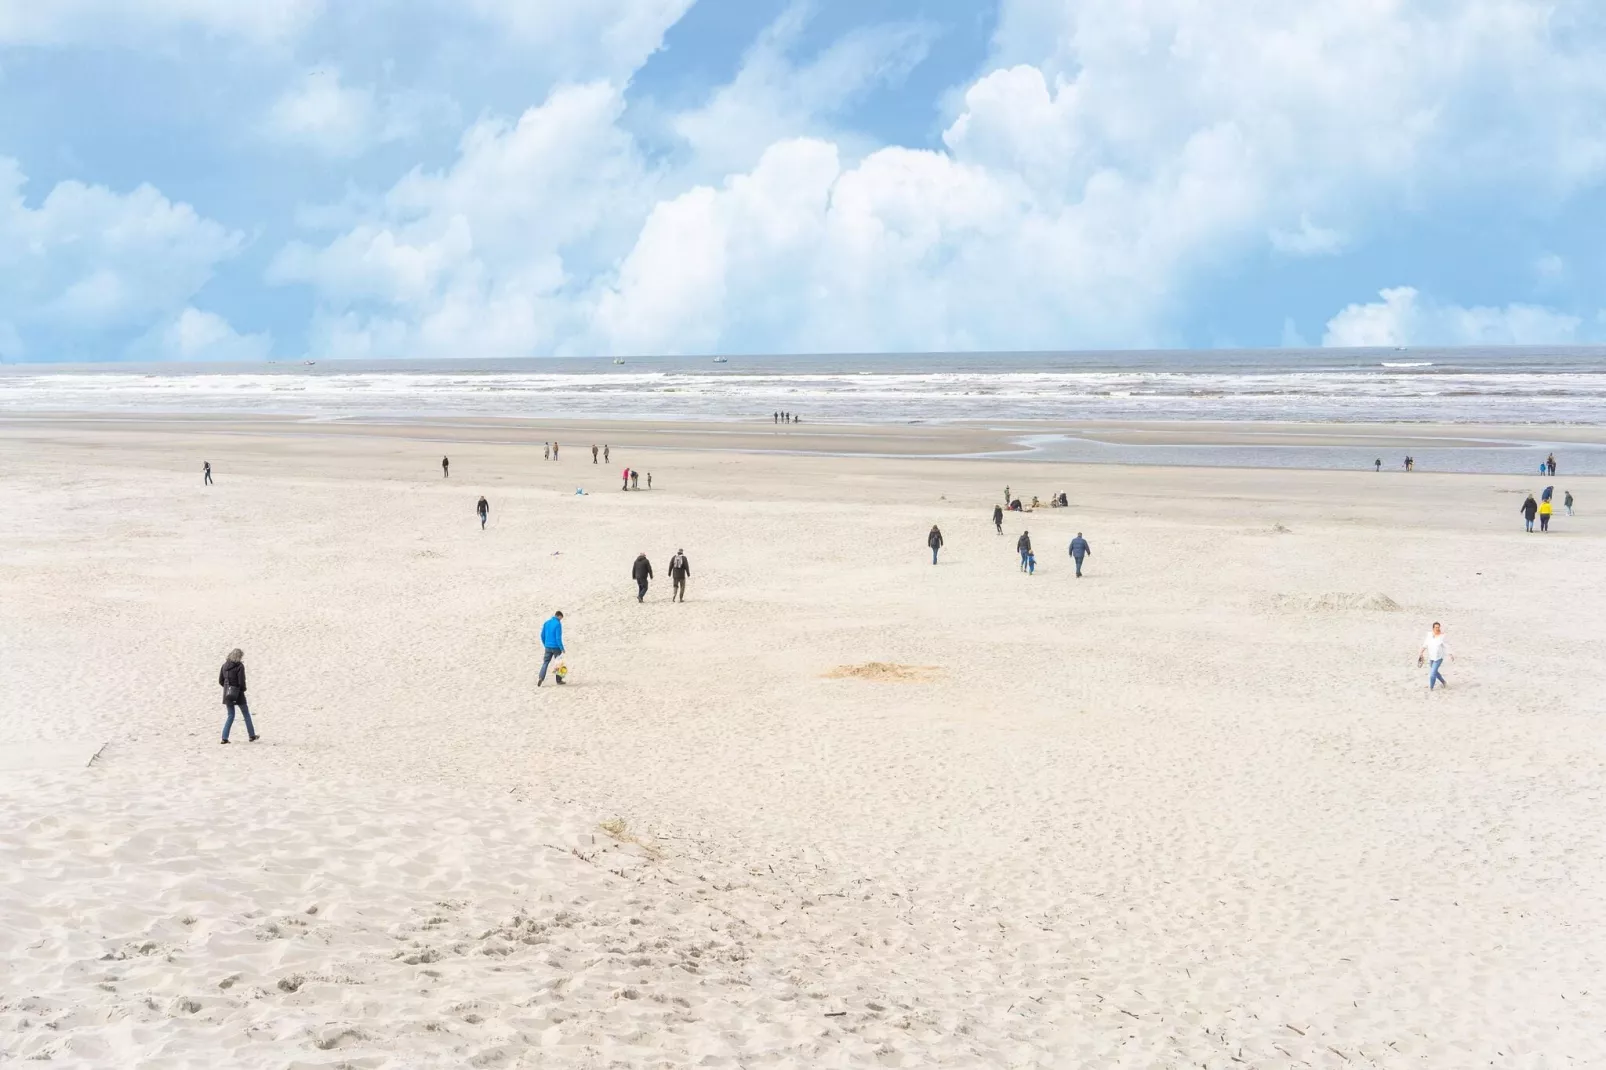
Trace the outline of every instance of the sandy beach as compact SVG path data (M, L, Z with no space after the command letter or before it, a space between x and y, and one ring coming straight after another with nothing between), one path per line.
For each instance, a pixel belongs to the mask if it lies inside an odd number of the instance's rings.
M953 456L1005 448L998 434L975 428L794 428L779 453L769 426L445 421L359 425L262 418L82 418L44 414L0 420L0 1024L0 1060L91 1067L1244 1067L1519 1068L1606 1066L1606 735L1606 477L1089 466ZM219 663L243 647L259 742L220 745ZM571 685L535 687L542 621L564 610ZM1543 536L1524 534L1518 503L1550 481L1580 504ZM1450 634L1449 690L1430 694L1415 655L1432 620ZM1065 491L1071 507L990 519L1006 484L1025 501ZM667 563L683 546L693 569L686 603L670 604ZM658 574L644 605L628 575L639 550ZM1077 580L1065 546L1080 531L1094 553ZM1013 547L1030 530L1037 574L1020 573ZM946 539L936 568L925 545L932 523ZM1458 427L1443 435L1498 439L1502 429ZM641 472L641 492L620 493L625 465ZM591 442L613 446L612 464L592 466Z

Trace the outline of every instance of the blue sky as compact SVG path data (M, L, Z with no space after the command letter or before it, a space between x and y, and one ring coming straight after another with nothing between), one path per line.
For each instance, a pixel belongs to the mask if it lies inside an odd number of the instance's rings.
M998 0L596 0L582 5L510 0L0 0L0 357L8 361L465 357L666 353L1062 349L1095 347L1573 343L1606 341L1606 14L1583 0L1234 0Z

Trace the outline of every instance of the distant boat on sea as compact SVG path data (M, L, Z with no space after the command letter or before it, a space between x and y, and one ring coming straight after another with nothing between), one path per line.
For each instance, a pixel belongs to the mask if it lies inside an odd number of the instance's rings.
M306 366L313 366L317 363L314 361L305 361L304 364Z
M622 358L614 358L611 364L617 365L621 365L625 364L625 360Z
M713 362L722 364L724 363L728 363L728 358L722 356L713 358Z

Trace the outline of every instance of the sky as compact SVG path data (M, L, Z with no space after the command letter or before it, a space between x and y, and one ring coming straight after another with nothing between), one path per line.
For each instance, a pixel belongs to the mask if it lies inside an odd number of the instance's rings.
M1606 342L1606 4L1582 0L589 0L0 0L0 359L9 362L495 357L1571 343Z

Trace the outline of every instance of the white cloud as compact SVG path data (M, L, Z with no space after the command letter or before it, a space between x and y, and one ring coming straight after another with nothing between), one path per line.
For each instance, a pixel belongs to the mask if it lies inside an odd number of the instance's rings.
M406 355L621 351L997 348L1173 344L1192 294L1226 264L1265 245L1295 257L1331 256L1367 239L1367 220L1482 192L1542 204L1606 176L1606 74L1596 28L1563 25L1586 9L1579 0L1496 0L1418 4L1256 0L1225 6L1186 0L1004 0L994 67L963 90L938 150L867 146L833 128L844 103L907 66L926 46L918 28L862 30L800 65L790 58L796 23L782 21L748 53L734 82L668 122L690 148L689 164L653 165L623 126L620 76L561 89L512 124L486 119L468 131L450 168L404 175L367 214L324 245L292 244L276 260L269 278L318 288L320 351ZM1516 305L1495 311L1419 305L1411 299L1418 332L1482 337L1558 333L1566 319ZM644 60L685 5L618 0L607 7L629 47L592 40L589 53ZM566 7L483 0L473 9L523 37L586 36ZM1364 332L1365 313L1345 311L1329 333Z
M1322 345L1333 347L1387 347L1409 345L1521 345L1572 344L1580 341L1581 318L1539 306L1514 304L1498 307L1468 307L1425 300L1414 287L1382 289L1379 302L1349 305L1328 322Z
M171 202L155 189L144 185L126 194L70 180L56 185L35 208L30 208L22 196L24 178L15 161L0 157L0 321L9 321L24 344L34 331L56 332L69 337L140 326L182 305L209 280L216 266L241 250L243 236L197 214L189 205Z
M693 151L693 169L698 175L716 178L752 166L762 152L777 141L804 136L837 136L829 123L874 86L903 77L927 55L932 31L920 24L891 24L866 27L850 32L804 63L794 62L790 55L807 25L807 9L795 5L767 28L744 57L734 80L714 91L702 105L673 116L671 128Z
M277 99L268 112L266 127L270 135L281 141L305 143L330 156L352 156L361 153L379 136L379 116L372 88L343 86L338 69L330 67L310 72Z
M545 0L439 0L443 7L454 14L468 12L491 24L512 43L540 49L542 62L554 69L559 76L575 80L604 78L622 81L661 47L664 35L692 5L695 0L586 0L582 2L549 2Z
M292 37L310 23L323 8L323 0L0 0L0 44L23 45L57 45L87 41L117 42L146 37L176 28L189 28L210 34L267 43Z
M1313 224L1308 215L1302 213L1297 230L1272 229L1270 239L1274 249L1287 255L1300 257L1331 256L1342 252L1348 242L1343 232Z
M181 312L149 333L132 347L131 354L146 360L195 362L214 361L247 363L266 360L272 348L271 338L265 334L240 334L220 315L186 306Z
M328 64L305 72L271 104L265 117L264 130L273 140L288 144L304 144L331 158L354 158L378 144L415 137L425 127L456 116L456 105L444 95L418 92L378 93L373 87L345 85L338 67Z
M1546 253L1536 259L1533 267L1535 275L1541 284L1552 284L1564 280L1568 274L1568 265L1564 258L1554 253Z
M624 104L619 88L605 83L563 87L512 124L489 119L475 125L463 137L455 164L443 172L409 172L385 196L382 218L358 224L322 248L293 242L276 257L267 274L270 283L309 283L318 289L325 307L314 337L314 351L330 356L388 351L395 355L476 356L530 355L555 348L577 311L561 299L573 282L568 265L589 266L588 275L624 254L653 201L652 184L631 138L616 125Z

